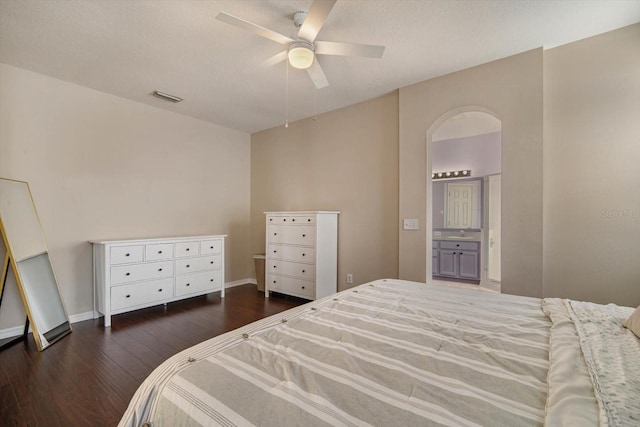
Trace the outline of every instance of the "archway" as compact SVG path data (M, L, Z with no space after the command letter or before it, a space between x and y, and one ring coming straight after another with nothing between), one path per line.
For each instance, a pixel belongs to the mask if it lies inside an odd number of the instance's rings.
M502 120L496 113L483 107L475 106L466 106L451 110L439 117L428 129L426 137L426 229L427 283L442 281L476 284L495 290L500 290L501 260L500 252L501 240L500 234L501 216L500 197ZM461 194L471 195L467 198L457 198Z

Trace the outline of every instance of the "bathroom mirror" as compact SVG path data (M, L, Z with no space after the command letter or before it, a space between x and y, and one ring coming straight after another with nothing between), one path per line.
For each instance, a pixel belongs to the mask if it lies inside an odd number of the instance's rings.
M4 259L0 285L0 296L4 290L8 277L14 277L22 298L38 349L42 351L56 341L71 332L70 323L59 290L40 223L28 184L22 181L0 178L0 229L4 246ZM9 275L11 269L14 275Z
M482 179L477 178L473 179L451 180L433 181L432 185L433 229L453 229L457 230L470 229L480 229L482 222Z

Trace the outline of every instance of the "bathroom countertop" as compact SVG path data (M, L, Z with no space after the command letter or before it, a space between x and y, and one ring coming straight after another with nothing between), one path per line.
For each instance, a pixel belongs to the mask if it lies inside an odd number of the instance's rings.
M481 242L481 232L477 231L472 231L461 233L458 231L435 231L432 238L433 240L450 241L462 241Z

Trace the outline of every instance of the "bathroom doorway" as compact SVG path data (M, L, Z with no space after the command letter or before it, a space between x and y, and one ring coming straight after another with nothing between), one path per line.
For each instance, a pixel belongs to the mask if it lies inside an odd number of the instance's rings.
M494 113L478 107L469 107L452 110L433 123L427 134L427 278L427 282L500 291L501 269L501 163L502 123Z

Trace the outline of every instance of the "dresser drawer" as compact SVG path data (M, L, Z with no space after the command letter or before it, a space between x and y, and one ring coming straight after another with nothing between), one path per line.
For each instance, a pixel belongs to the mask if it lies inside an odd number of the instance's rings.
M178 258L182 257L199 256L199 250L200 242L196 241L191 241L189 242L179 242L175 244L175 257Z
M315 283L312 281L280 276L274 275L268 275L267 279L268 289L270 291L280 292L297 296L304 298L315 299Z
M269 244L268 250L269 258L312 263L315 261L315 249L312 247L286 246L273 244Z
M267 219L270 224L281 225L315 225L315 216L313 215L306 216L302 215L289 215L285 216L272 216Z
M143 261L144 246L140 245L138 246L115 246L110 249L110 264L112 265L128 263L134 263Z
M314 265L284 261L270 260L268 266L269 273L273 274L290 276L308 280L314 280L315 276L315 267Z
M291 216L290 220L292 224L301 225L315 225L315 223L316 217L312 215L310 216Z
M173 261L166 261L162 262L156 262L145 264L137 264L111 267L111 284L116 284L132 282L144 280L157 279L174 276L173 275L174 266Z
M191 258L176 260L176 274L185 274L194 272L199 271L209 270L220 269L222 265L222 259L221 255L213 255L211 256L203 257Z
M145 261L159 261L161 260L172 259L174 251L173 248L173 244L154 244L145 246Z
M270 225L268 228L268 242L273 243L304 245L314 246L315 242L315 226L290 226Z
M117 286L111 287L111 309L115 311L135 306L146 305L168 299L173 298L173 278L168 278L155 281L138 283L134 284Z
M175 290L175 296L182 296L192 294L213 292L222 289L222 270L215 270L184 275L176 277Z
M200 242L200 255L218 254L222 252L223 243L219 238L215 240L209 240Z

